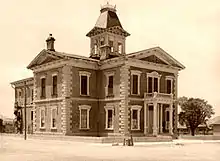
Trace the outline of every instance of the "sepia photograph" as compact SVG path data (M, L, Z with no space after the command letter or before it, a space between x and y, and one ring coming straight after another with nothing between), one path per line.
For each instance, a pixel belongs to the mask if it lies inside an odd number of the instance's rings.
M0 68L2 69L0 83L0 161L219 161L220 155L220 46L220 1L216 0L138 0L134 1L122 0L61 0L10 0L6 1L0 0L0 39L1 53Z

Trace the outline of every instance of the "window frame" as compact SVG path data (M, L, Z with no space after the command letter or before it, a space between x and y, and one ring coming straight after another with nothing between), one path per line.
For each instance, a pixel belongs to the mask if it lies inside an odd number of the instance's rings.
M56 106L52 106L54 107L51 107L51 129L57 129L57 121L58 114L58 110ZM54 128L53 125L53 110L55 110L55 119L56 123L54 124L56 125Z
M136 70L131 70L131 95L140 95L140 81L141 73L143 72ZM137 94L134 94L133 91L133 82L134 84L133 80L133 76L136 75L138 76L138 80L137 84L138 82L137 87Z
M143 106L137 105L132 105L131 108L131 130L135 130L133 131L137 130L140 130L140 114L142 107ZM137 129L134 129L133 126L133 111L136 110L137 110L137 119L138 125Z
M167 76L165 77L166 85L166 93L169 94L173 94L173 86L174 76ZM171 81L171 85L170 90L171 88L171 93L168 93L167 88L167 80L170 80Z
M54 73L53 75L52 73L52 96L57 96L58 94L58 73ZM55 76L57 80L56 81L56 93L54 93L54 78Z
M114 128L114 112L115 114L114 106L106 106L104 107L105 109L105 116L106 114L105 119L105 130L113 130ZM108 110L112 110L112 127L110 128L108 128Z
M157 86L158 90L157 93L160 93L160 79L162 75L161 75L155 71L154 71L150 73L147 73L147 93L149 93L149 86L148 81L149 83L149 77L153 78L152 79L152 92L151 93L157 92L155 91L154 90L154 78L157 78L158 79Z
M40 129L45 129L46 127L45 128L46 124L46 120L45 122L46 118L45 120L46 116L46 108L45 107L41 107L40 110ZM44 126L42 126L42 111L44 111Z
M79 108L80 114L79 119L80 117L79 124L79 129L83 130L87 130L90 129L90 123L89 119L90 121L89 113L90 115L91 106L89 105L80 105ZM86 128L82 127L81 120L82 122L81 110L87 110L87 127Z
M41 86L40 91L41 91L40 96L42 98L46 98L46 76L41 76L40 79L40 84L41 82L40 88ZM44 93L45 95L43 97L43 93L42 82L43 78L45 80Z
M89 90L90 88L89 83L90 85L90 79L91 73L86 71L79 71L80 81L80 96L88 96L91 94L89 92L91 91ZM87 78L87 94L86 95L81 93L83 92L81 91L82 89L81 85L82 86L81 80L82 82L81 78L82 76L86 76Z
M120 42L118 42L118 53L121 54L123 53L123 44Z
M115 72L113 71L111 72L107 72L105 73L106 79L105 93L106 97L110 96L114 96L114 78ZM109 77L112 76L113 76L113 93L111 94L109 94L109 89L108 91L109 83Z

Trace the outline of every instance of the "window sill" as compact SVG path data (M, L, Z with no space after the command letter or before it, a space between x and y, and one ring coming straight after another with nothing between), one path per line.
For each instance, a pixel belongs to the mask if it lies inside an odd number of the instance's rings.
M111 131L115 130L112 128L106 128L105 130Z
M79 130L90 130L90 128L79 128Z
M52 98L57 98L59 96L56 94L52 94L52 96L51 94Z
M51 127L52 130L56 130L58 128L56 127Z
M46 99L46 97L44 96L40 96L40 99Z
M133 131L140 131L140 129L130 129Z
M45 130L47 128L43 127L40 127L40 130Z
M90 95L79 94L81 95L79 96L86 97L90 97Z
M132 94L131 92L131 96L140 96L140 94Z
M110 97L114 97L114 94L108 94L110 95L105 96L109 98Z

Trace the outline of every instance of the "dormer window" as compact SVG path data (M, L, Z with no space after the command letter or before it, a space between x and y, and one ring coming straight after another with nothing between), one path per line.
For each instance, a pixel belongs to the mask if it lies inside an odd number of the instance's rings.
M122 44L120 43L118 43L118 53L121 54L122 54Z
M109 43L111 53L112 52L114 52L113 43L114 42L110 40Z
M95 43L94 48L94 54L97 55L98 51L97 53L98 48L97 50L97 45Z

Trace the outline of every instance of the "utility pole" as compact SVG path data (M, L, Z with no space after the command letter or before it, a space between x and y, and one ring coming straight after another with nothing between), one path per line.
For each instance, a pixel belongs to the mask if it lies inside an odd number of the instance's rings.
M25 131L24 138L26 141L27 135L26 137L27 133L27 128L26 130L27 126L27 122L26 109L26 80L24 83L24 113L25 117L24 115L25 119L24 117L25 127Z

